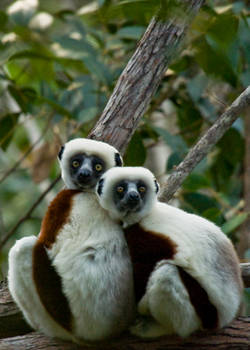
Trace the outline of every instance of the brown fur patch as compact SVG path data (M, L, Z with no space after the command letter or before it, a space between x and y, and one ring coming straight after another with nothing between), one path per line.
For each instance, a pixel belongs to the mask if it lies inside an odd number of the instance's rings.
M56 237L63 225L68 221L72 206L72 199L75 194L82 192L77 190L62 190L51 203L46 213L42 223L41 231L36 244L33 250L33 277L39 297L45 308L55 321L68 331L71 331L71 324L72 316L68 301L62 290L62 282L60 277L51 263L45 248L49 249L56 239Z
M73 196L81 192L81 191L77 190L73 190L65 189L58 193L54 200L50 204L44 218L42 222L41 231L38 238L38 241L43 244L48 248L55 242L57 234L62 227L68 220L69 216L72 206L72 200Z
M125 235L128 245L133 265L134 277L135 295L137 303L145 293L146 287L149 277L155 266L157 262L163 259L172 259L177 251L177 245L169 238L159 233L154 232L146 231L138 224L132 226L125 229Z
M199 283L190 275L180 267L177 266L179 271L180 277L188 292L190 300L196 311L198 315L201 320L203 328L206 329L212 329L217 328L219 324L218 319L218 313L216 308L210 301L207 293Z
M38 242L35 246L33 250L33 277L40 299L48 313L51 315L54 320L64 328L69 331L71 330L71 323L72 317L70 308L66 297L63 293L62 288L62 284L60 276L57 273L50 260L48 256L44 245Z

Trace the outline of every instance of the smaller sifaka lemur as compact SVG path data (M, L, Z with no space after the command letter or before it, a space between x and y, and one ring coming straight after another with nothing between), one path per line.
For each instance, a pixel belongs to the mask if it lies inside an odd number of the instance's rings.
M102 177L97 186L97 193L101 206L106 209L114 220L122 222L133 265L135 292L138 310L141 315L130 329L133 334L146 338L155 337L167 334L177 334L182 337L188 336L196 330L214 329L222 327L228 324L239 314L242 304L242 297L243 285L237 256L231 242L221 230L215 224L201 217L161 202L157 201L158 184L154 176L148 169L141 167L110 168Z
M122 165L122 160L120 154L114 147L102 142L81 138L68 141L59 153L59 158L62 176L67 188L61 191L50 204L41 225L41 230L38 237L33 236L21 238L10 250L8 279L10 292L31 327L48 335L77 342L92 341L98 341L118 335L128 327L134 317L135 313L132 268L128 248L121 227L111 219L105 210L99 205L95 192L95 185L103 173L109 168Z

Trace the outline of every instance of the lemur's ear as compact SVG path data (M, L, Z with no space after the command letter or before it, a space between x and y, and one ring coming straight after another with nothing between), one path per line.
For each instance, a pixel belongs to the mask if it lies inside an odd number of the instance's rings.
M104 182L104 180L105 179L101 178L98 183L97 190L98 195L101 196L103 188Z
M120 154L118 152L116 153L115 154L115 162L116 166L122 166L123 162Z
M159 185L156 179L154 179L155 186L155 190L157 194L159 191Z
M59 150L58 156L59 160L61 160L63 152L64 152L65 146L61 146L60 151Z

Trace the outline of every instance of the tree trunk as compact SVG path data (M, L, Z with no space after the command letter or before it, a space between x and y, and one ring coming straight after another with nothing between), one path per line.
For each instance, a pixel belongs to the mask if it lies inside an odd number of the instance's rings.
M244 122L245 130L245 151L244 172L244 176L243 180L244 186L244 193L243 195L245 204L244 209L244 211L250 213L250 108L249 108L245 116L245 124ZM246 250L250 249L250 216L249 216L242 226L239 243L237 249L238 253L241 258L243 258L246 251Z

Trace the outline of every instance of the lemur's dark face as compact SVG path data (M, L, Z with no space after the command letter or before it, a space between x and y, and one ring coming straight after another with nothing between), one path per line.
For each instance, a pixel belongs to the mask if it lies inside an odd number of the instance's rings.
M133 213L140 211L143 207L146 201L147 193L148 189L146 184L141 180L133 180L135 181L127 180L122 180L116 184L114 188L113 199L117 209L124 215L134 212Z
M103 160L96 156L90 156L81 153L73 156L69 161L70 173L72 180L77 187L78 188L86 189L90 188L94 188L101 175L105 172L106 168L105 164Z

